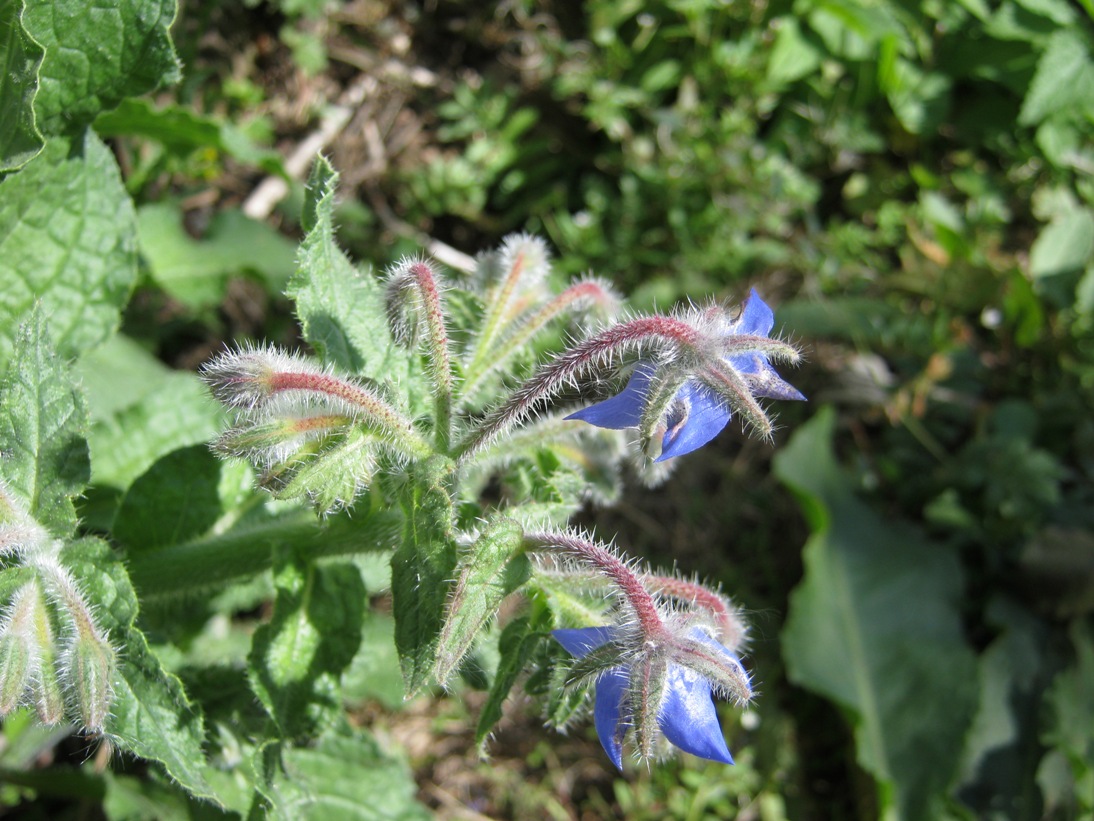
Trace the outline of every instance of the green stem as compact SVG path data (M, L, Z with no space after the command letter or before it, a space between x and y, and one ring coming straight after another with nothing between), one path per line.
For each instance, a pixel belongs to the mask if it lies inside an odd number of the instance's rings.
M151 551L130 553L128 564L130 578L142 599L186 594L221 587L240 579L257 575L271 568L275 545L286 543L298 546L316 559L348 555L394 548L400 534L402 516L392 509L334 517L322 522L310 511L299 511L253 525L233 528L228 532Z

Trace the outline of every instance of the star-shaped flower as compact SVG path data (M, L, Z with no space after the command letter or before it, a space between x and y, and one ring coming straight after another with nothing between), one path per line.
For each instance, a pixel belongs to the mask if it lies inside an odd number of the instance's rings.
M616 644L623 663L601 671L596 677L594 724L603 747L616 767L622 771L622 746L629 727L641 734L643 721L652 718L663 735L671 744L693 755L728 764L734 763L721 731L713 699L714 689L726 690L689 665L674 659L671 648L661 648L635 656L622 647L626 642L623 628L607 626L556 630L552 634L572 656L582 659L603 648L609 655ZM677 659L689 658L697 666L731 671L734 689L739 692L742 684L747 688L748 678L737 655L697 628L692 628L677 649ZM645 695L656 703L642 703Z
M769 338L774 322L774 313L753 289L736 321L716 323L696 322L697 326L710 325L708 346L683 367L673 358L660 368L649 361L640 362L623 391L613 397L567 416L609 429L641 428L651 393L651 383L666 371L665 377L679 385L660 420L655 432L661 435L658 462L688 453L711 441L728 423L736 409L755 422L757 415L766 423L767 417L755 402L756 398L804 400L804 396L780 377L768 359L773 354L789 357L797 353L789 346Z

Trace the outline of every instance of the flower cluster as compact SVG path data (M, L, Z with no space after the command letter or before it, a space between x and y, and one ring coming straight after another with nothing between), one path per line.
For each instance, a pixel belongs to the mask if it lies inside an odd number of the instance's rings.
M55 539L29 515L24 505L0 481L0 561L14 563L5 573L22 573L23 581L17 584L0 619L0 718L21 705L33 705L44 724L60 723L68 709L88 732L103 732L113 698L113 680L116 660L115 650L99 624L79 585L61 562L62 542ZM56 635L55 624L59 624L61 635Z
M753 289L737 320L729 321L724 311L714 308L699 313L692 325L698 340L658 362L647 360L640 362L621 393L568 416L608 429L638 428L657 462L685 454L709 442L728 424L735 410L762 433L769 434L772 425L756 398L801 400L805 397L777 374L770 362L771 357L794 362L799 356L793 347L768 337L774 325L773 312Z
M746 632L735 609L721 597L695 582L638 574L610 548L575 532L542 532L525 534L532 549L562 554L602 576L612 591L617 604L612 625L556 629L552 635L576 660L569 671L568 684L573 687L595 686L594 723L602 745L615 766L621 770L624 739L633 733L637 755L646 760L659 753L662 739L682 750L707 759L732 764L732 758L721 731L713 699L716 695L744 705L751 697L751 684L738 655ZM649 589L671 590L670 594L656 597Z

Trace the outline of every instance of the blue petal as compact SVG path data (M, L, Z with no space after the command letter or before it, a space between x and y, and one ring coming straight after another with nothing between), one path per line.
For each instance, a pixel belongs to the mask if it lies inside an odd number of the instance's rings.
M699 757L732 765L733 760L722 734L712 696L709 682L696 672L679 664L670 664L666 686L666 696L659 715L659 725L666 738L677 747Z
M578 419L602 428L621 429L639 426L652 372L646 365L635 370L624 389L617 395L569 415L565 419Z
M572 655L578 658L582 658L593 650L615 639L616 628L608 626L573 629L558 629L551 631L554 638Z
M768 336L774 325L774 315L770 307L764 302L755 289L751 289L750 294L743 305L741 314L734 324L732 332L738 334L761 336Z
M617 768L622 772L622 747L627 728L622 719L628 681L624 668L614 668L603 675L597 682L594 712L594 723L603 748Z
M670 425L662 440L662 451L655 461L661 461L688 453L706 444L718 435L728 423L731 417L731 411L721 399L703 386L692 381L687 381L677 394L676 399L685 406L687 413L686 418L674 425L670 419Z
M774 399L795 400L805 401L806 397L799 391L781 378L769 363L765 360L758 371L750 372L749 386L754 396Z

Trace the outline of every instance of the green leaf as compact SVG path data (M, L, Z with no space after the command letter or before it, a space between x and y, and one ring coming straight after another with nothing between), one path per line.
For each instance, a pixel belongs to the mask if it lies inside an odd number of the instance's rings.
M357 496L371 483L376 467L376 447L381 438L358 427L329 436L318 453L310 454L298 465L290 464L285 467L285 473L266 483L280 499L306 499L318 513L325 514L352 505Z
M1088 813L1094 810L1094 703L1089 696L1094 690L1094 633L1088 620L1076 619L1069 632L1075 655L1074 662L1056 676L1045 699L1048 713L1043 742L1061 753L1068 760L1075 785L1081 785L1080 804Z
M107 724L107 733L117 748L162 765L169 776L196 797L217 801L205 778L204 730L202 716L189 702L180 681L165 670L151 650L143 633L134 626L139 611L137 599L123 564L109 545L95 538L86 538L66 546L62 558L79 582L116 647L120 648L111 712Z
M68 536L75 530L76 516L72 498L84 490L90 475L88 449L86 439L87 413L82 396L75 388L69 371L53 349L41 310L35 308L20 327L16 339L13 359L0 385L0 473L8 487L27 502L31 516L57 536Z
M135 481L124 496L113 530L114 537L124 546L140 550L181 543L202 535L211 529L223 513L219 490L222 463L206 446L197 445L177 450L160 459Z
M1019 114L1018 122L1022 125L1035 125L1054 113L1075 107L1086 112L1094 111L1094 68L1085 44L1076 30L1062 29L1052 35L1040 60Z
M208 441L220 431L224 414L196 374L171 370L128 337L116 335L105 344L82 357L75 369L87 391L92 420L89 442L92 456L93 483L124 489L163 455L178 448Z
M184 158L197 150L210 148L250 165L257 166L270 173L286 176L282 159L277 152L257 145L242 132L231 124L209 116L204 116L178 105L168 105L158 108L145 99L125 99L115 109L101 114L95 119L94 128L99 135L106 138L122 135L132 135L159 141L170 153Z
M415 482L405 489L401 501L406 517L402 542L392 558L392 587L394 615L396 622L395 637L408 696L413 696L429 682L435 668L437 648L450 587L456 564L456 547L452 530L453 512L448 486L451 481L452 464L439 455L422 465Z
M125 190L112 154L94 135L89 134L70 143L62 139L50 140L43 152L18 172L4 181L0 207L0 317L0 362L6 362L11 352L10 334L16 319L28 311L35 301L41 302L59 353L68 358L105 340L115 329L137 275L135 216L131 200Z
M352 660L360 644L366 592L357 567L348 563L319 566L290 549L282 551L277 560L274 578L277 594L271 621L256 631L249 661L252 688L277 725L284 738L310 736L341 715L340 678Z
M252 816L319 821L335 818L350 821L427 821L432 815L414 799L417 789L407 765L384 751L373 737L361 730L351 734L327 734L312 748L291 748L279 744L269 745L260 752L265 783L259 787L264 800L261 806L253 808Z
M486 700L482 708L476 728L475 741L481 748L495 725L502 718L502 707L518 677L527 667L535 649L548 633L549 624L539 624L544 618L549 619L548 611L542 609L539 616L523 616L513 620L504 628L498 641L500 659Z
M775 474L797 494L814 533L804 550L805 578L792 594L783 636L783 652L790 680L835 701L848 712L854 723L859 763L877 779L882 807L909 821L939 817L947 788L953 779L977 701L976 658L964 641L958 603L963 592L960 566L952 553L938 549L902 524L883 520L856 498L834 459L831 442L836 414L827 408L797 432L775 460Z
M218 211L202 239L196 241L184 229L181 209L175 203L158 203L142 207L138 213L141 253L148 264L152 279L169 294L194 310L214 306L223 301L230 277L251 271L260 277L268 292L280 295L295 269L294 256L297 247L266 224L250 219L237 210Z
M415 356L395 344L390 335L381 286L371 274L357 272L335 242L332 215L337 175L325 158L320 157L311 173L302 221L307 233L300 249L299 267L289 286L288 296L294 300L304 336L325 361L351 373L365 376L396 387L399 391L415 390L415 395L424 397Z
M523 532L521 526L512 520L500 519L487 526L483 533L460 558L456 573L457 582L451 594L440 639L434 677L444 684L454 672L488 621L494 617L503 599L523 585L531 575L531 565L526 555L521 551Z
M28 34L22 23L23 0L0 0L0 175L20 168L40 152L45 142L35 122L33 103L38 87L38 74L44 51Z
M1038 278L1077 271L1084 267L1094 250L1094 212L1086 208L1071 208L1053 219L1040 233L1030 249L1029 267L1031 276Z
M125 98L140 95L176 81L180 78L180 67L169 33L176 11L176 0L55 0L48 2L36 0L28 5L23 17L24 25L34 39L46 49L40 70L40 88L35 103L38 127L47 135L77 132L92 121L100 111L112 108Z
M812 74L821 65L821 53L817 47L804 36L796 17L787 16L778 19L778 28L767 65L767 80L778 88Z
M398 658L394 643L394 620L386 614L368 611L362 629L361 645L353 661L343 677L343 698L349 704L374 699L390 710L397 710L404 706L404 686L399 667Z

